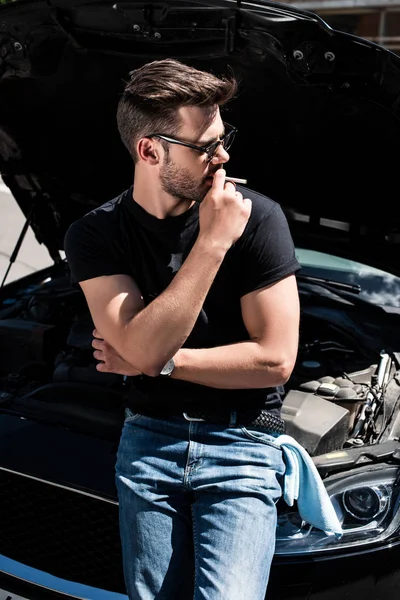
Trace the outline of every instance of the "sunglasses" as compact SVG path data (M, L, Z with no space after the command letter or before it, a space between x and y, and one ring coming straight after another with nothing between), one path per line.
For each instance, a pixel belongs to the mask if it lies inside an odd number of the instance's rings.
M225 133L220 139L205 146L199 146L194 144L188 143L173 137L158 133L153 133L145 137L152 138L156 137L169 143L176 144L190 148L199 152L207 154L207 159L209 163L217 152L220 145L227 151L231 146L234 140L237 129L224 121Z

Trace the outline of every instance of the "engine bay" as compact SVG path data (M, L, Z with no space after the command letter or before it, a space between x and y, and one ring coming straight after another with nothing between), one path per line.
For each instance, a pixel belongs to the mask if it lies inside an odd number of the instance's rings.
M37 274L37 281L25 286L13 287L13 293L5 298L0 310L1 366L0 391L0 409L4 412L117 442L124 418L124 398L129 384L125 376L97 371L91 343L94 326L81 289L70 285L68 266L65 262L52 268L52 275L43 279ZM354 320L350 322L351 306L344 319L341 313L341 328L333 303L323 317L317 312L318 296L310 296L309 290L299 285L302 308L301 335L297 362L291 378L286 386L282 412L288 433L306 448L311 456L317 456L345 448L361 446L397 438L400 433L400 419L397 414L400 395L400 355L391 348L374 350L370 343L371 337L367 330L356 330Z

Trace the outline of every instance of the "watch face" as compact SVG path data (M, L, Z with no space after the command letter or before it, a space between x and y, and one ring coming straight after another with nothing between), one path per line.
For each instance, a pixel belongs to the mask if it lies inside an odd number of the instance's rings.
M174 360L171 358L165 365L162 370L161 369L160 375L165 376L170 376L175 367Z

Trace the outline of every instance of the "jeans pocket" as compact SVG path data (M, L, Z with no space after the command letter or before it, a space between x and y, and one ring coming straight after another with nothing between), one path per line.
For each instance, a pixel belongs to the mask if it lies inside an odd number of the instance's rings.
M258 428L250 429L246 427L242 426L241 430L247 439L261 443L272 447L281 452L282 450L273 434L269 433L265 430Z

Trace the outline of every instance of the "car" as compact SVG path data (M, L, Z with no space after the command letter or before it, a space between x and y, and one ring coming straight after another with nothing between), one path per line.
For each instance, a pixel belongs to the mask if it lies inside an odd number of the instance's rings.
M256 0L164 0L160 2L89 0L18 0L0 5L0 173L27 220L22 232L15 231L15 247L0 292L0 600L31 600L77 598L113 600L127 598L123 580L114 471L116 452L124 417L123 402L130 378L97 371L91 348L93 324L80 286L72 285L63 247L64 234L73 221L127 189L133 180L131 160L118 136L115 114L127 73L147 61L168 56L223 75L234 71L240 82L240 92L226 109L226 118L239 129L226 171L279 203L287 216L302 269L297 275L301 307L299 352L293 374L286 385L282 413L288 432L307 450L324 483L343 529L341 538L324 533L303 520L296 506L278 502L277 544L266 599L271 600L331 600L339 597L372 600L397 597L400 584L400 209L398 198L398 152L400 140L400 57L376 44L330 28L319 16L287 5ZM29 226L48 251L54 264L17 280L6 281Z

